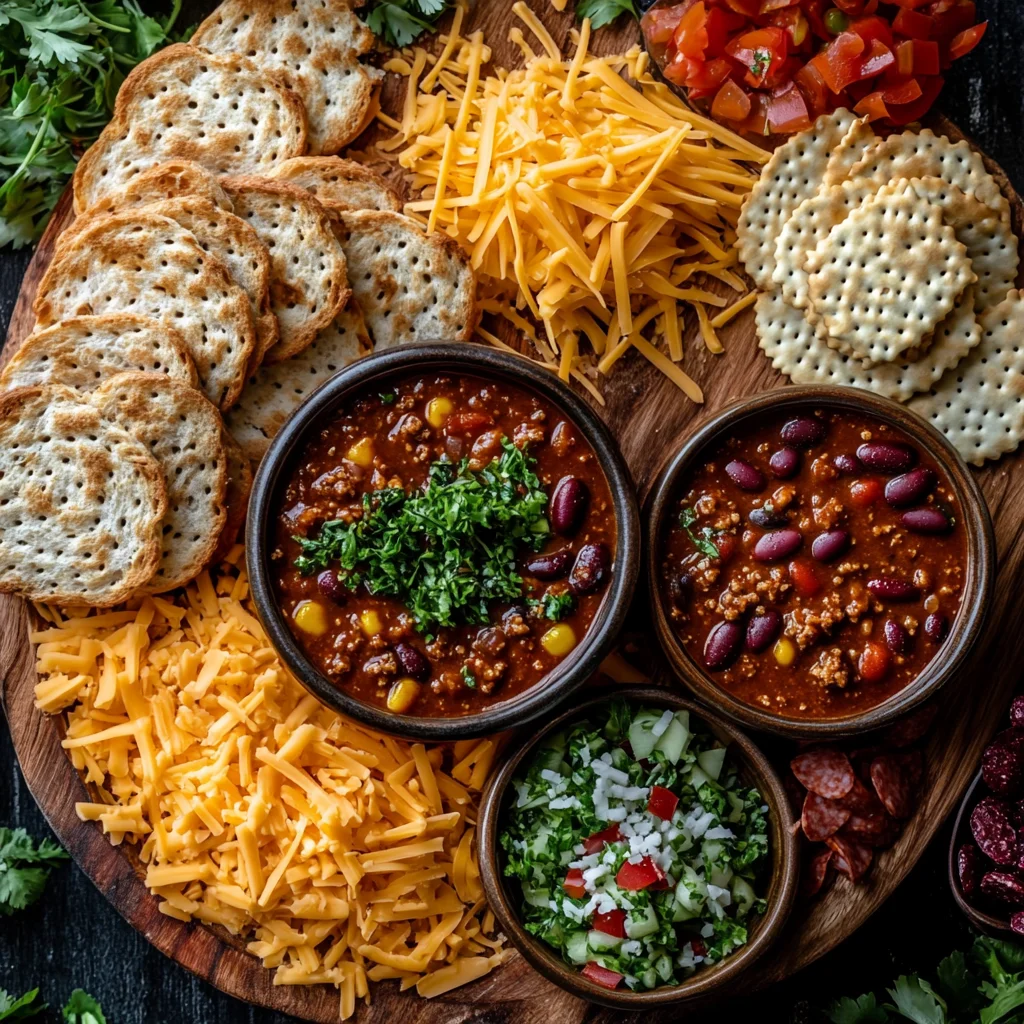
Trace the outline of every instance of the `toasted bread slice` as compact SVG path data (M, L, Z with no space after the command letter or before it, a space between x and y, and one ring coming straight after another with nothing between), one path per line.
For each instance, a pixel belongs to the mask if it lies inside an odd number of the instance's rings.
M402 211L402 199L397 190L381 176L367 167L354 161L332 156L320 157L298 157L287 160L276 169L274 177L279 180L285 180L308 190L330 211L339 211L369 209Z
M375 38L366 25L353 14L350 0L224 0L196 31L190 44L219 54L245 53L261 66L279 71L301 98L307 113L309 148L312 153L335 153L358 135L382 72L360 63L358 57L373 48Z
M284 361L262 365L248 381L237 404L226 416L225 423L245 454L254 464L259 462L283 424L312 392L341 369L369 351L372 347L356 302L350 302L348 307L302 352Z
M219 412L200 392L164 375L130 372L111 377L89 397L105 419L138 438L163 469L167 491L167 511L162 524L162 547L160 565L150 581L139 588L139 593L160 593L182 585L195 577L208 562L216 546L226 518L225 497L228 475L227 456L222 438L223 426Z
M279 324L279 341L263 356L266 361L278 361L296 354L310 344L320 331L327 327L344 307L351 293L348 284L345 255L335 235L330 217L320 204L305 190L291 184L254 176L224 178L222 184L239 216L246 220L269 250L271 259L270 304Z
M263 69L239 54L213 55L181 43L167 47L141 63L128 75L117 96L113 118L77 166L74 177L75 213L84 212L107 196L119 194L137 174L152 166L173 159L191 159L221 174L269 173L277 164L306 150L306 116L300 99L275 72Z
M0 376L0 389L47 384L61 384L83 391L93 390L114 374L127 371L163 373L194 388L199 381L185 341L176 329L150 317L128 313L112 313L96 316L72 317L29 336L16 351Z
M227 488L225 496L226 516L217 544L210 561L214 564L221 562L226 558L244 530L249 497L253 481L253 475L250 462L229 432L225 428L222 438L227 458Z
M408 342L469 340L477 321L476 284L468 256L455 240L441 233L427 234L412 218L388 211L351 211L337 215L338 232L348 261L350 282L377 351Z
M118 426L106 422L84 394L60 385L23 387L0 395L0 447L5 453L0 485L0 591L17 593L34 601L107 607L124 600L151 579L160 562L161 525L167 506L164 478L159 464L138 441Z
M255 343L255 332L247 297L217 257L204 251L191 233L170 218L141 211L130 211L91 219L83 229L58 243L55 255L39 287L34 307L39 327L47 327L73 316L127 311L147 315L170 324L182 334L196 367L204 394L223 409L237 400Z
M129 180L122 190L105 196L83 213L90 216L121 211L185 195L205 199L224 210L232 212L231 201L218 183L218 175L194 161L181 159L160 163L141 171ZM67 231L75 228L74 223Z

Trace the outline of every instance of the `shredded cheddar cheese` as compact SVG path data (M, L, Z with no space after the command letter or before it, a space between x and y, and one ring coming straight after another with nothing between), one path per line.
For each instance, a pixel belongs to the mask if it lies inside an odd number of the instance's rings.
M215 923L250 939L248 949L275 971L275 985L335 984L340 992L340 1018L352 1016L357 999L370 1000L369 983L390 978L428 998L482 977L508 956L484 900L475 844L476 801L497 752L493 738L426 748L375 732L327 710L287 674L251 609L241 547L236 547L217 575L203 574L183 592L140 600L113 611L71 613L37 605L47 624L31 637L37 646L36 706L49 714L67 711L64 747L96 797L75 806L80 819L98 822L113 843L137 842L148 885L169 917Z
M576 379L600 399L599 382L628 350L635 349L666 374L694 401L703 401L701 390L682 368L685 336L699 336L713 354L723 351L710 310L728 306L715 285L743 292L747 287L736 273L735 228L740 206L756 176L745 165L765 162L765 151L693 111L647 72L647 55L636 47L621 56L598 57L589 53L590 20L575 34L575 51L567 61L538 16L520 1L511 8L538 44L535 50L518 26L509 35L523 53L525 67L483 74L492 56L480 32L461 37L464 8L459 6L437 57L418 47L394 56L386 67L409 78L401 121L379 115L395 133L378 147L401 165L422 197L406 204L406 213L458 240L471 255L485 312L508 322L564 380ZM498 338L493 321L478 333L489 342Z

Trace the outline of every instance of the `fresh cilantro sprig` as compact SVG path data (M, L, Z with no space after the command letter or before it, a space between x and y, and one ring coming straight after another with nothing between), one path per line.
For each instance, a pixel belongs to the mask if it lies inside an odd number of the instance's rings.
M680 527L685 531L696 548L708 558L719 558L719 551L713 540L715 532L711 527L705 526L697 533L692 529L698 518L695 511L690 507L684 507L680 515Z
M336 562L342 582L352 590L364 585L369 594L393 597L408 607L420 632L430 635L440 627L487 622L492 601L516 601L522 597L522 579L516 571L516 557L521 549L539 550L550 531L545 512L548 498L533 470L534 460L503 437L501 455L479 471L469 469L468 459L456 464L439 460L431 466L426 488L409 494L396 487L364 494L362 518L352 523L336 520L325 522L315 538L295 537L303 552L294 561L301 574L312 574Z
M100 1003L93 997L81 989L75 989L67 1003L62 1010L63 1021L67 1024L107 1024Z
M532 607L539 607L546 619L553 621L560 621L572 613L576 605L575 598L571 592L567 591L562 593L545 592L540 599L530 599L528 603Z
M753 59L750 68L751 74L757 78L761 78L766 72L771 60L771 55L768 51L756 49L753 54Z
M461 676L464 683L469 689L476 689L477 685L477 680L474 674L467 665L463 665L461 669Z
M451 0L372 0L361 13L373 34L383 38L391 46L404 47L409 45L425 32L434 31L443 14L453 5Z
M37 846L24 829L0 828L0 915L8 916L33 904L42 893L51 869L58 863L69 858L64 850L51 841L44 839Z
M628 14L635 18L638 16L633 0L579 0L576 6L577 18L581 21L586 18L590 17L592 29L597 29L612 23L621 15Z
M180 0L174 0L170 13L161 19L144 15L136 0L0 0L0 246L10 243L16 248L36 240L83 151L92 143L109 120L117 93L128 71L166 42L179 12Z
M15 1021L28 1019L37 1016L46 1009L48 1004L40 1000L38 987L29 991L17 999L0 988L0 1021Z

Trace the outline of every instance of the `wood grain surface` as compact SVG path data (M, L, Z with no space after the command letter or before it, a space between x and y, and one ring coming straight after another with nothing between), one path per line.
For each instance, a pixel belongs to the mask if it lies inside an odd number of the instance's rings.
M969 782L984 744L1001 719L1017 681L1016 644L995 642L1024 632L1024 607L1011 592L1024 557L1024 474L1016 454L978 473L995 522L999 567L991 620L970 667L941 694L942 713L927 746L927 778L919 809L895 847L881 855L866 884L855 888L841 881L823 899L798 909L780 943L744 981L746 991L783 979L828 951L862 924L906 876ZM15 749L30 788L57 835L103 894L155 947L222 990L247 1001L313 1021L337 1020L337 993L328 988L273 987L271 975L230 936L198 924L185 924L161 915L141 881L129 851L112 848L95 825L79 823L72 805L87 794L60 747L59 720L42 717L31 705L35 675L28 637L29 615L22 601L0 597L0 698L7 712ZM686 342L686 369L703 387L707 405L698 408L635 353L625 358L605 392L609 402L602 413L615 432L643 497L663 458L699 418L741 395L786 384L758 351L749 313L721 332L727 353L717 357L706 351L691 323ZM526 1023L552 1020L567 1024L614 1018L610 1011L596 1012L542 980L518 956L492 975L436 1001L423 1001L389 983L374 986L372 1007L360 1007L358 1021L459 1022L487 1010L487 1021ZM72 218L69 197L64 196L25 275L2 357L5 362L32 328L31 304L35 289L51 257L55 238ZM499 65L516 66L519 52L506 43L511 4L478 3L468 28L483 28ZM632 24L616 33L605 29L594 36L596 52L617 52L637 39ZM558 41L567 41L571 19L534 0L532 5ZM1012 204L1015 229L1020 233L1024 208L1002 170L989 164ZM403 84L389 81L382 99L385 109L394 110L401 99ZM954 125L937 117L930 126L955 138L962 137ZM640 596L635 621L647 619Z

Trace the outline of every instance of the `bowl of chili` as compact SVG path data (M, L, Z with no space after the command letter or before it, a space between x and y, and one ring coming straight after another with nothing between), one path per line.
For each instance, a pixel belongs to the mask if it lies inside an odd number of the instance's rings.
M926 700L962 668L983 628L994 580L994 542L989 511L977 483L955 450L932 426L902 406L859 389L823 386L774 389L733 403L689 436L660 472L648 500L646 563L656 633L669 660L694 694L748 727L794 736L819 737L863 732L885 725Z
M799 850L785 789L765 755L743 732L706 708L662 689L629 687L611 690L564 711L537 733L510 750L499 771L492 778L481 799L479 829L481 877L489 903L504 932L532 966L547 979L579 997L615 1009L635 1011L699 1001L720 991L753 965L781 934L795 903L799 871ZM745 918L745 939L715 963L690 963L693 951L713 944L718 938L706 927L702 947L698 920L690 910L672 914L677 884L689 889L683 900L686 907L696 888L707 898L707 881L697 876L711 873L709 869L679 868L679 880L670 874L649 887L651 893L636 895L641 883L621 879L623 868L637 875L652 857L630 857L631 840L605 830L582 841L583 853L593 853L592 840L600 840L603 853L616 852L615 864L622 862L611 892L628 893L635 908L626 912L626 939L631 939L630 921L640 926L635 931L663 945L661 933L652 936L641 918L651 917L650 908L657 902L659 919L680 921L677 948L671 956L673 970L687 976L680 984L661 984L634 991L617 971L609 972L607 954L623 960L625 950L612 942L587 941L591 962L570 961L542 935L534 922L526 929L526 895L521 871L510 870L509 842L501 840L517 807L534 807L536 799L523 804L519 791L528 766L539 759L547 764L554 737L568 736L573 726L590 722L611 729L614 703L629 705L634 727L647 728L639 719L646 714L656 734L659 714L688 723L671 722L652 752L639 765L640 775L661 769L666 773L662 781L683 793L681 801L661 786L650 787L647 810L659 817L667 813L654 803L671 794L672 804L662 824L663 845L680 849L682 860L706 853L707 843L689 837L686 805L693 799L699 817L689 772L708 766L701 755L691 756L698 734L710 734L714 744L725 748L725 758L714 763L755 796L768 844L763 866L751 883L764 909ZM573 893L567 873L564 895L571 896L583 933L612 932L601 921L616 914L587 908L589 892ZM635 760L630 741L612 737L613 752L626 761ZM678 745L670 752L672 729L685 734L681 759ZM629 832L646 833L640 812L626 817L639 823ZM730 887L730 881L718 879L723 885L710 891L720 898ZM723 794L726 811L741 803L729 793ZM568 737L576 765L580 737ZM727 898L722 919L727 923L735 909ZM551 839L561 839L568 826L562 820ZM713 805L715 796L705 792L701 800ZM558 776L549 770L541 773L545 779ZM727 830L741 835L735 823ZM658 753L663 743L668 754Z
M254 600L269 637L292 673L323 703L376 728L421 739L448 740L494 732L531 722L588 680L609 650L626 614L638 573L640 530L633 483L612 436L594 412L560 378L522 357L472 344L427 344L395 349L365 358L340 372L312 395L280 430L256 473L247 520L247 559Z

